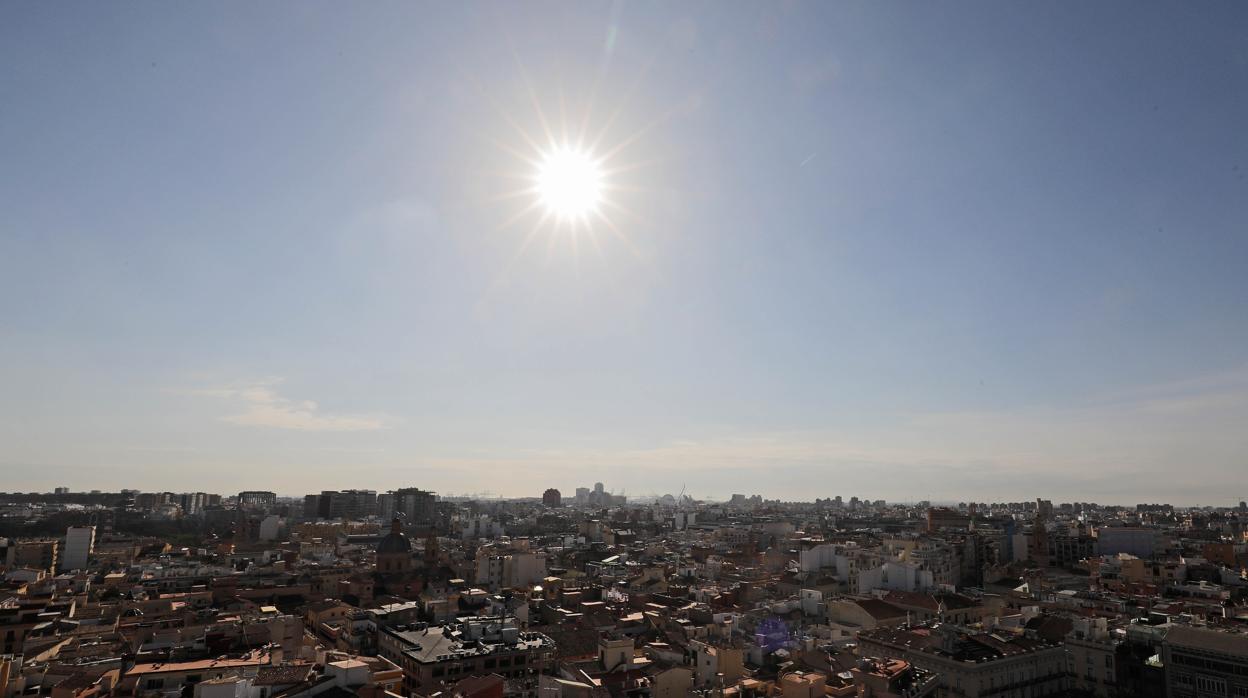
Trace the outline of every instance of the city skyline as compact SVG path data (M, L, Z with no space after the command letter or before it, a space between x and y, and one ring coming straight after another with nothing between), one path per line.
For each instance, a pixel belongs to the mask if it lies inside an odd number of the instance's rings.
M759 494L785 501L859 492L891 501L1014 501L1040 495L1054 500L1232 505L1248 496L1248 320L1248 137L1248 60L1243 49L1244 4L993 5L809 4L643 6L613 3L334 6L330 5L182 6L8 4L0 8L0 84L8 96L0 135L0 489L49 491L59 485L212 491L220 484L277 491L417 485L436 491L538 496L545 487L600 480L628 493Z
M379 2L150 3L0 2L0 684L0 698L945 698L1248 698L1248 2L1048 2L477 0L453 3Z
M400 490L419 490L441 501L494 503L505 502L541 502L550 491L559 493L565 503L576 503L583 506L588 502L579 500L580 490L593 494L597 485L605 486L601 493L610 496L600 504L605 509L617 506L618 502L626 502L630 505L656 504L670 497L676 506L682 506L681 497L687 498L688 504L711 505L730 503L739 498L757 499L759 503L810 504L826 501L848 506L856 502L867 508L883 501L886 506L911 507L921 506L940 507L962 507L982 504L993 505L1033 504L1040 501L1060 505L1088 505L1126 509L1137 507L1165 506L1186 510L1242 510L1246 500L1185 504L1167 500L1143 501L1109 500L1099 501L1029 496L985 500L965 499L958 500L918 499L891 500L876 496L872 492L811 494L806 498L789 499L767 496L757 491L737 492L730 494L695 494L684 487L677 491L626 492L597 483L561 488L552 485L536 493L504 494L490 491L438 492L407 484L380 488L361 487L358 483L322 489L312 492L288 492L252 489L238 490L239 495L232 494L234 489L210 492L181 489L173 490L159 490L124 487L112 489L77 489L65 485L57 486L46 491L0 491L0 495L7 494L27 497L87 495L92 496L132 493L139 495L208 496L236 500L240 494L263 495L283 501L300 502L309 497L330 494L352 494L391 495Z

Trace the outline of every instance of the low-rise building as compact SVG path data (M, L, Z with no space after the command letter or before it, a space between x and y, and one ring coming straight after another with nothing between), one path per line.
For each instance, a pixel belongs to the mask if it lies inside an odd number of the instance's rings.
M497 674L509 680L509 686L517 686L514 695L537 695L537 677L553 662L555 647L553 640L542 633L521 631L514 618L479 616L465 619L459 623L426 626L382 628L379 633L378 653L401 668L404 673L404 691L428 694L466 677L476 675Z
M860 652L879 657L904 659L918 667L939 674L942 693L970 698L997 696L1029 696L1033 698L1063 695L1068 685L1065 648L1061 644L1033 638L970 630L950 624L937 624L930 626L895 629L883 628L859 634Z
M1074 621L1072 629L1066 636L1064 642L1067 651L1069 671L1073 689L1098 696L1109 696L1116 690L1118 665L1117 653L1119 644L1110 633L1106 618L1079 618Z
M1226 632L1178 625L1167 630L1162 646L1162 658L1165 669L1168 698L1181 698L1211 696L1242 698L1248 696L1248 634Z

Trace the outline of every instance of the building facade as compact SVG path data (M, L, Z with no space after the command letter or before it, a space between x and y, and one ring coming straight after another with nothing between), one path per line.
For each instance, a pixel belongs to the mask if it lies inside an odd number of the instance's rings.
M67 528L65 545L60 562L60 570L65 571L72 571L85 569L94 548L96 530L94 526L76 526Z
M1007 637L964 629L951 624L938 624L933 626L896 629L883 629L859 634L860 652L872 656L902 659L940 676L940 688L936 695L972 698L1013 697L1045 698L1065 695L1068 687L1067 658L1063 645L1024 637Z
M248 509L267 509L276 505L276 493L268 491L241 491L238 496L238 507Z
M1162 654L1167 686L1166 694L1168 698L1198 698L1211 697L1248 698L1248 634L1233 633L1176 625L1167 631L1162 646Z
M24 567L52 572L57 568L60 546L58 540L20 540L11 544L7 550L8 566L16 568Z
M392 516L401 516L407 525L427 525L435 522L437 497L435 493L417 488L402 488L392 492L392 512Z

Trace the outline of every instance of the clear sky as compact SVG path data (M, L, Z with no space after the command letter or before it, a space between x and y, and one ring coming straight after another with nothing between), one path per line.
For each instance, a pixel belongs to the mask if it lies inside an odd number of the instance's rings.
M719 3L2 3L0 14L0 490L71 488L308 492L326 488L422 486L442 492L530 496L602 481L617 492L810 498L836 495L894 499L1229 503L1248 497L1248 5L1241 2ZM523 186L546 130L587 135L610 170L604 216L590 229L541 223Z

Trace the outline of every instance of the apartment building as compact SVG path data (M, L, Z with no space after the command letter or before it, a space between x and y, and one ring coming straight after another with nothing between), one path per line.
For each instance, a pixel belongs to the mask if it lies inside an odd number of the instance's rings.
M378 639L378 653L401 668L404 674L403 691L427 694L468 676L497 674L522 686L530 686L517 695L537 695L537 676L548 668L554 660L555 644L551 638L541 633L521 631L515 619L496 616L477 616L453 624L404 626L381 628Z

